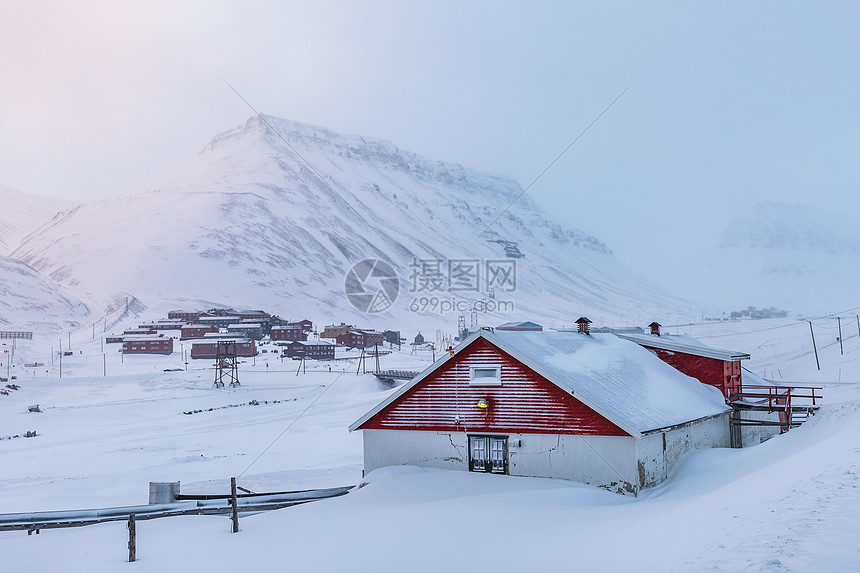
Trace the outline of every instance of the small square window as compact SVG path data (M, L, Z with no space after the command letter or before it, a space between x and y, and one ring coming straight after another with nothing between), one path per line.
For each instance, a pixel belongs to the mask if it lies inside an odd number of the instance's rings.
M470 384L475 385L498 386L502 385L501 378L501 366L474 366L470 368Z

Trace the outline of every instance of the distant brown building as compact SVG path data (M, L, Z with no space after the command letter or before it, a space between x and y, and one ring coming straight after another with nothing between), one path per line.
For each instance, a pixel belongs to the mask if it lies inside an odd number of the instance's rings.
M196 339L203 338L208 333L218 332L218 328L212 325L189 324L182 327L180 338L181 340Z
M326 338L335 339L339 336L348 332L355 327L352 325L348 325L342 322L340 325L329 325L325 327L323 331L320 335L320 338Z

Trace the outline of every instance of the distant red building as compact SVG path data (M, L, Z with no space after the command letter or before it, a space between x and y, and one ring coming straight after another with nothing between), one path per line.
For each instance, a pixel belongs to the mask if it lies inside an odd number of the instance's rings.
M173 339L169 337L150 335L148 336L131 336L123 338L123 344L122 353L128 353L153 354L171 354L173 351Z
M189 324L181 327L181 332L180 339L183 340L203 338L208 333L218 332L218 327L211 325Z
M177 310L173 310L168 312L168 319L180 320L187 324L191 324L196 323L203 313L202 311L193 311Z
M307 340L307 334L300 325L289 325L285 326L272 326L270 334L271 340L302 341Z
M243 320L248 320L261 321L269 319L271 315L263 310L242 310L231 313Z
M377 345L382 345L384 342L384 334L380 332L368 330L353 329L336 337L337 344L349 347L358 348L365 348Z
M235 342L236 356L253 356L257 354L255 340L240 339L235 341L217 340L209 340L192 343L191 358L209 358L213 359L217 357L219 346L223 352L227 347L225 342Z

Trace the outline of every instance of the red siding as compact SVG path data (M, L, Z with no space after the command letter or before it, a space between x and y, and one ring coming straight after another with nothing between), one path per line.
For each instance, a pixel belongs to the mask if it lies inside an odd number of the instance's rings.
M737 361L728 361L653 348L648 348L656 353L659 358L681 372L698 380L703 383L716 387L728 398L730 392L740 388L741 382L741 363Z
M503 433L547 433L627 436L626 432L553 384L480 337L455 357L362 425L359 429L390 429ZM469 384L470 366L501 365L502 386L473 386ZM490 405L485 411L475 406L481 398L487 399ZM459 424L454 418L459 413Z

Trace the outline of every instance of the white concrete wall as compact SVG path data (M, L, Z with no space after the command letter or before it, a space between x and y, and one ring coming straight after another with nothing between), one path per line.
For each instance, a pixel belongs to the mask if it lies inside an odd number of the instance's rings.
M639 440L629 437L539 434L508 434L508 471L510 475L563 479L590 484L619 493L637 495L642 487L652 487L665 479L680 457L688 452L713 447L730 447L729 417L728 413L694 424L646 436ZM384 466L408 465L468 471L469 452L467 434L463 432L442 432L399 430L363 430L365 473Z
M666 479L677 461L686 453L703 449L721 447L727 448L731 446L730 431L730 411L722 415L689 425L662 432L647 435L638 441L636 449L637 467L636 489L655 486Z
M445 469L468 470L469 453L467 435L462 432L442 432L399 430L380 430L364 429L363 433L364 451L364 470L366 474L380 467L403 465L409 465Z
M605 488L618 493L636 494L636 480L635 439L631 437L612 436L522 434L512 434L509 438L509 471L510 475L537 477L560 478L589 484ZM511 441L520 440L521 446L512 446Z
M635 456L635 439L630 437L526 434L508 434L508 469L510 475L519 476L557 478L591 484L621 493L636 494L637 468ZM365 473L381 467L396 465L408 465L468 471L469 452L467 434L463 432L442 432L395 430L363 430Z

